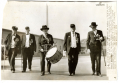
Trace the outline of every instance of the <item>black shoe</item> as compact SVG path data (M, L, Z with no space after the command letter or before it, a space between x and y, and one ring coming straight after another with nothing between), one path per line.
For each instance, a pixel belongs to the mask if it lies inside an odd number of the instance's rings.
M95 75L94 71L92 75Z
M22 73L26 72L27 71L23 70Z
M29 71L32 71L30 68Z
M45 72L41 72L41 76L44 76L45 74Z
M102 77L101 73L97 73L97 77L98 76Z
M75 72L73 72L73 75L75 75Z
M44 73L41 73L41 76L44 76Z
M51 72L48 72L48 74L51 74Z
M72 73L70 73L69 76L72 76Z
M15 73L14 69L12 72L13 73Z

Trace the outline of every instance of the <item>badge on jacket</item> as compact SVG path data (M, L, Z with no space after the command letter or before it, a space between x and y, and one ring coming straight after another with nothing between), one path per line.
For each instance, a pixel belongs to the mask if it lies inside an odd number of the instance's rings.
M33 39L30 39L29 43L30 41L30 46L33 42Z

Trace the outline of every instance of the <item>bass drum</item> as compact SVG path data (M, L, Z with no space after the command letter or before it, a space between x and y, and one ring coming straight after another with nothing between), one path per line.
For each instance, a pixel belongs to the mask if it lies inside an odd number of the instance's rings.
M63 56L64 55L60 52L58 50L56 46L55 46L51 48L50 48L46 54L46 59L48 60L53 64L58 63L56 62L60 61Z

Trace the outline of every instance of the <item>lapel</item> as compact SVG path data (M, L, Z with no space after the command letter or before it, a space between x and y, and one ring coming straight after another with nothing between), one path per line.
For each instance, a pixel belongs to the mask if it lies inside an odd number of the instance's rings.
M97 36L98 33L98 29L96 34Z
M26 34L24 34L23 37L24 44L22 45L25 45L26 41Z
M50 38L49 34L47 34L47 38L42 34L42 35L44 39L49 39Z
M98 29L96 34L95 35L94 31L92 31L95 36L98 34Z
M75 36L77 39L77 33L75 31ZM71 39L71 31L69 34L69 35Z
M12 32L10 35L10 43L12 39Z
M29 41L31 38L31 34L29 32Z
M71 42L71 31L69 34L70 40Z
M12 32L10 35L10 43L12 40ZM17 33L15 37L16 39L17 35Z
M42 37L45 39L46 39L44 35L42 33Z
M71 42L71 31L68 36L69 38L70 36L69 42ZM75 31L75 35L77 41L77 33Z
M15 38L17 38L19 36L16 34Z
M96 36L93 30L92 33L93 37L95 35ZM97 33L96 32L96 34L97 34Z
M77 33L75 31L75 36L77 39Z

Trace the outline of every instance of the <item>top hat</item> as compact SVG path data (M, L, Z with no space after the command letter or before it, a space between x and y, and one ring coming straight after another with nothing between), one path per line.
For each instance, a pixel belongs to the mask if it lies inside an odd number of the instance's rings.
M45 29L49 30L50 29L46 26L48 25L43 25L41 29L39 30L44 30Z
M99 26L95 23L97 22L92 22L90 26L88 27L95 26Z
M29 29L28 25L27 27L25 27L26 30L30 30Z
M18 30L19 29L15 26L12 26L13 31L14 30Z
M73 28L75 27L75 24L70 24L70 27Z

